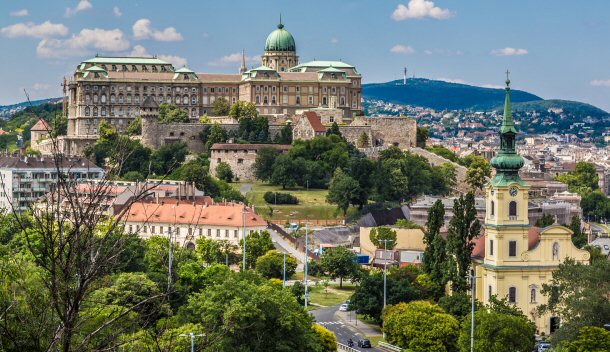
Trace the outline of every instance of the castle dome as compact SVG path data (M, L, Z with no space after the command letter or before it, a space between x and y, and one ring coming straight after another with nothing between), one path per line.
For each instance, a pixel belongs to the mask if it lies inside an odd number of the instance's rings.
M277 29L270 33L266 40L265 47L265 51L269 51L292 52L296 51L296 46L295 41L291 33L284 29L284 25L280 22L277 27Z

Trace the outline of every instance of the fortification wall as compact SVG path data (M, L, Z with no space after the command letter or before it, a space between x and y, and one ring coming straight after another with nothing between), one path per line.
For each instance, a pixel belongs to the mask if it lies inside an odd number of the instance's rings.
M371 126L373 137L376 145L395 145L402 149L409 149L416 146L417 123L414 119L403 117L372 117L370 118L363 118L357 119L354 123L364 123Z
M372 146L373 139L372 130L371 126L360 126L344 125L340 125L339 130L342 136L349 142L353 144L358 147L363 147L358 145L358 141L360 137L363 133L367 136L367 145L364 147L368 147Z

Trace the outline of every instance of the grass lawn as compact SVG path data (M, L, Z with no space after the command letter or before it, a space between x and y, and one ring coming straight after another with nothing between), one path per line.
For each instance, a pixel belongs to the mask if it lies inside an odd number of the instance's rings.
M354 291L356 286L350 283L344 283L341 290L338 285L328 285L328 292L326 292L325 287L320 283L315 286L311 286L309 289L309 301L320 306L333 306L342 303L346 300L352 295Z
M266 219L270 220L291 221L295 222L308 219L317 220L325 220L342 219L343 215L338 210L336 206L326 202L327 189L308 189L301 187L288 188L283 190L281 186L270 185L259 182L254 182L251 191L245 195L249 203L253 204L257 207L256 211ZM264 193L269 191L290 193L298 198L300 204L294 205L276 205L266 203L263 197ZM355 208L348 209L348 215L357 212ZM271 217L271 209L273 209L273 214Z

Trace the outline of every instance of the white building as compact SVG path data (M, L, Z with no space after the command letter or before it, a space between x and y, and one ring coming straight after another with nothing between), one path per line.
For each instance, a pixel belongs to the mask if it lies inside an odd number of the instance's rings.
M242 204L234 203L202 204L173 202L169 203L143 202L135 202L130 208L124 220L126 232L136 233L141 237L147 239L154 235L166 236L171 232L174 242L194 249L196 239L203 237L216 240L223 240L239 244L243 238L244 230L244 209L246 213L245 218L246 233L251 234L257 231L263 231L268 227L265 220L251 209L246 207Z
M19 212L25 211L37 199L53 189L58 179L58 173L57 166L52 157L26 156L15 154L0 155L0 208L7 212L13 210ZM60 168L60 172L75 180L94 179L102 179L104 175L104 170L90 162L88 159L80 157L65 157Z

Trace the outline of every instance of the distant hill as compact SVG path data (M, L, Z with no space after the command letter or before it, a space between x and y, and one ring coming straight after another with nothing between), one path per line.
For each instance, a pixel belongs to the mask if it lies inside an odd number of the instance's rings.
M432 108L438 110L490 110L504 103L505 89L486 88L463 84L420 78L410 78L404 86L402 80L391 81L384 83L363 84L363 95L365 99L383 100L387 102ZM518 90L511 90L511 102L519 102L542 101L543 99L533 94Z
M9 105L0 105L0 117L8 118L9 117L17 112L21 111L30 106L30 104L33 106L37 106L48 103L52 103L57 102L61 100L61 98L49 98L45 99L35 100L27 103L27 101Z
M552 99L548 100L524 102L512 104L513 111L518 112L534 111L541 112L547 111L550 109L562 109L565 114L578 118L584 118L588 116L596 118L597 117L601 117L609 115L608 112L589 104L580 102L565 100ZM501 109L501 105L496 108Z

